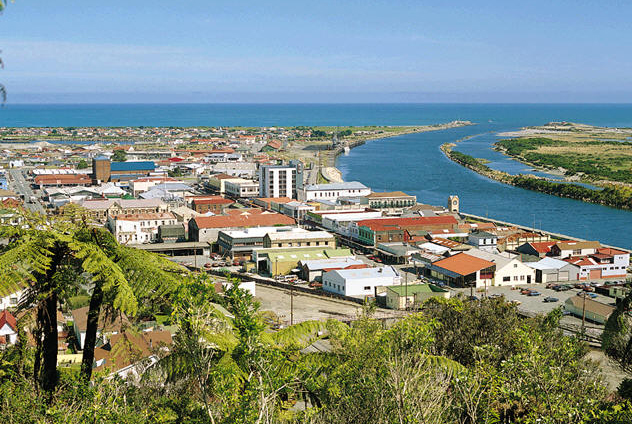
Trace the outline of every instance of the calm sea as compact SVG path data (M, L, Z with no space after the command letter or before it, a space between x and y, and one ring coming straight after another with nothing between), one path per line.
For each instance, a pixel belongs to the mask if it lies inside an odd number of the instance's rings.
M286 126L309 125L412 125L441 123L456 120L470 120L478 125L448 130L408 135L389 139L372 141L339 158L338 165L346 180L359 180L376 190L402 190L416 195L421 203L445 204L449 194L459 194L463 211L544 229L632 249L632 212L624 211L538 193L509 186L482 177L447 160L438 148L445 141L453 141L472 135L477 136L459 144L458 149L473 156L488 159L492 167L514 173L526 171L524 166L490 149L491 144L498 139L496 133L554 121L569 121L604 126L632 127L632 105L583 104L381 104L192 104L188 105L8 105L0 110L0 126Z

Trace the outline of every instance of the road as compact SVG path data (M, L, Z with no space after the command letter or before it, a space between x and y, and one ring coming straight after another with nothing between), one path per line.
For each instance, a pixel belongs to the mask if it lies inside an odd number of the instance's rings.
M32 189L30 185L26 180L24 176L23 171L19 169L12 169L8 171L11 178L11 186L15 192L23 196L24 198L24 204L26 208L33 212L41 213L42 214L46 214L46 211L38 199L35 203L31 203L30 200L32 196L36 196Z

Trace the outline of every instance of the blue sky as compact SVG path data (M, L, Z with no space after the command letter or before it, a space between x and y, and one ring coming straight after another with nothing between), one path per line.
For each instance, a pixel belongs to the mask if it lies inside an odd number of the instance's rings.
M0 74L0 82L7 86L11 102L433 102L631 102L632 93L632 2L611 0L501 1L357 1L353 0L283 1L229 1L215 0L98 2L94 0L15 0L0 17L0 47L5 68Z

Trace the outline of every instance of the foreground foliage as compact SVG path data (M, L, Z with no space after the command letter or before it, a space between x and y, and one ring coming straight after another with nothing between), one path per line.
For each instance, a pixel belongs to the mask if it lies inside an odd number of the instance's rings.
M179 327L171 351L135 381L105 380L103 374L96 375L92 385L85 385L75 372L64 369L49 405L44 396L33 397L33 351L23 343L5 350L0 359L0 399L4 422L99 423L431 423L587 423L628 422L632 417L630 403L609 399L594 365L584 358L588 347L577 339L564 336L557 327L560 311L539 319L519 319L514 308L499 300L466 303L459 300L428 301L422 311L390 325L373 318L369 308L350 326L335 322L306 322L275 332L267 328L254 300L234 285L223 297L214 293L212 282L201 276L186 277L172 297L174 322ZM324 337L331 350L304 349Z

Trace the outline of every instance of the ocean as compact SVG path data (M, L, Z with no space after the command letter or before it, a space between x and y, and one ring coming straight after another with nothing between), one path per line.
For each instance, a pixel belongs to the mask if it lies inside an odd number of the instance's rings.
M421 125L443 123L455 120L470 120L477 125L447 130L407 135L387 139L370 141L338 159L337 163L346 181L358 180L378 191L399 190L416 195L419 202L444 205L449 194L459 194L462 211L587 239L598 240L603 243L632 249L632 212L552 196L505 185L485 178L448 160L438 148L442 143L461 139L468 136L477 136L458 144L457 149L473 156L490 160L489 166L513 173L526 171L523 165L491 149L491 144L498 139L496 133L554 121L568 121L603 126L632 127L632 105L624 104L256 104L68 105L9 105L0 109L0 126L213 126L271 126L326 125L330 126L365 125Z

